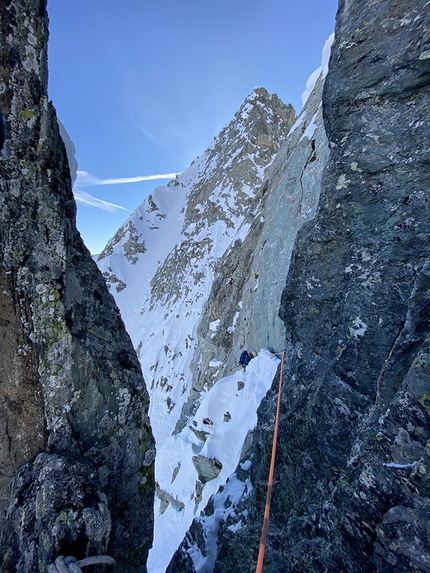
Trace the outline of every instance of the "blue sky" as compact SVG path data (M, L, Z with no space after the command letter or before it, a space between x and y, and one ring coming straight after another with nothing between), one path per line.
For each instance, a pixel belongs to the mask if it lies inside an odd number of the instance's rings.
M75 146L79 169L92 175L74 190L87 193L101 200L98 207L78 202L78 228L92 253L98 253L128 216L127 210L134 210L157 184L166 184L168 179L97 185L107 180L181 172L188 167L195 156L200 155L234 114L254 87L262 86L299 110L307 78L320 65L321 53L325 41L334 29L337 0L219 0L215 2L192 0L121 0L49 0L50 33L49 50L49 94ZM110 207L102 202L112 203L124 209Z

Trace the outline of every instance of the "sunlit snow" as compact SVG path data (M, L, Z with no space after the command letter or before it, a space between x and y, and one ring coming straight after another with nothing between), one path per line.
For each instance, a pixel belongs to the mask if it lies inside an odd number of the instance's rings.
M264 348L248 365L246 372L239 371L218 381L205 396L199 408L187 427L180 434L158 441L157 447L156 482L164 484L165 492L178 503L170 503L162 514L162 501L157 497L155 505L155 535L154 544L149 556L148 569L149 573L164 573L174 551L180 544L194 517L198 516L210 498L235 470L246 435L257 423L257 408L270 387L280 360ZM219 475L205 484L202 492L200 501L196 500L196 483L198 475L192 459L198 455L217 460L223 465ZM207 433L205 441L197 436L201 432ZM240 493L239 498L246 486L240 482Z
M309 77L306 84L306 88L301 97L302 102L302 106L304 106L308 98L315 86L316 82L321 74L322 73L324 78L327 74L329 61L331 51L331 47L334 41L334 33L332 33L326 41L322 53L321 66L314 71ZM292 130L293 132L294 125Z

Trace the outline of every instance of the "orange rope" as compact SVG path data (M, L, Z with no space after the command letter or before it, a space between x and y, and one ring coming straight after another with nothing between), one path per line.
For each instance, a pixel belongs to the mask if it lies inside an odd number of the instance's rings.
M281 354L281 366L277 406L273 439L272 450L267 493L263 524L260 541L260 545L256 570L256 573L262 573L267 533L269 521L270 505L274 472L276 453L277 438L279 421L282 386L283 369L284 357L285 351L277 354Z

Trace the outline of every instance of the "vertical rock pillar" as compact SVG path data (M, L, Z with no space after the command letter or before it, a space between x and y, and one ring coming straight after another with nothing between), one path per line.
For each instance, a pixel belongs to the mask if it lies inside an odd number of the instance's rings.
M0 473L0 507L1 513L0 571L41 572L60 554L81 557L107 552L117 560L117 571L145 571L146 556L152 540L154 444L147 415L148 399L139 363L114 301L76 228L76 211L65 148L59 133L55 111L47 96L47 54L48 22L45 0L4 0L0 18L0 107L5 118L5 143L0 160L0 393L0 450L2 458Z

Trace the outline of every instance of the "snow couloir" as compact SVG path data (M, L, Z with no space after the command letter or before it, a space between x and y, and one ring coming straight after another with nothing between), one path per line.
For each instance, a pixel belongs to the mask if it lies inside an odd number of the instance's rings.
M235 499L239 499L246 491L250 492L252 487L248 479L245 483L236 479L234 474L246 436L257 424L257 409L262 399L270 388L280 361L265 348L250 363L244 373L241 369L232 375L218 380L206 394L193 418L182 432L158 441L156 467L157 494L155 504L155 529L154 542L148 558L148 570L152 573L164 573L176 548L180 545L192 521L205 507L209 499L227 481L231 486L228 491L233 510ZM201 562L207 564L208 555L204 560L198 548L190 552L197 572ZM217 519L213 518L206 523L206 528L215 528ZM216 547L213 547L213 561L216 556Z

